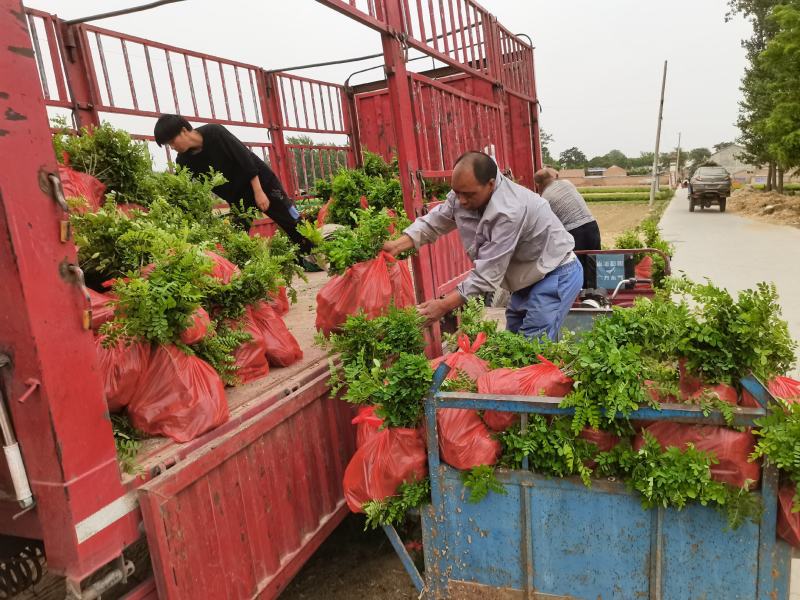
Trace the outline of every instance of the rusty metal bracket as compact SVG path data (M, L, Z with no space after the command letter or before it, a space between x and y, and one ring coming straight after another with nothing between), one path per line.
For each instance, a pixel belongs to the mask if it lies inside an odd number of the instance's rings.
M68 205L67 205L61 181L57 174L53 173L47 173L47 179L50 185L49 193L63 211L68 213Z
M42 383L37 379L33 378L29 378L24 382L27 387L26 391L17 399L17 403L24 404L30 396L37 390Z
M86 304L86 307L82 313L82 327L85 331L91 329L91 324L93 316L91 297L85 283L84 271L77 265L63 261L59 266L60 276L66 281L78 287L81 291Z

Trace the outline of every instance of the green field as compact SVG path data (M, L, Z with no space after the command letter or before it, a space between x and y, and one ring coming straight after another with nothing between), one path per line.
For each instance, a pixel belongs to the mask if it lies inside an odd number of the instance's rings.
M785 183L784 186L784 191L800 191L800 183ZM763 191L765 188L765 184L756 184L752 186L754 189Z
M639 187L601 187L581 187L577 190L582 194L609 193L622 193L649 192L651 187L637 186Z
M616 201L639 202L644 202L649 201L650 196L649 192L617 193L604 193L582 194L584 198L587 202ZM673 194L673 190L664 190L656 194L656 200L665 200L671 198Z

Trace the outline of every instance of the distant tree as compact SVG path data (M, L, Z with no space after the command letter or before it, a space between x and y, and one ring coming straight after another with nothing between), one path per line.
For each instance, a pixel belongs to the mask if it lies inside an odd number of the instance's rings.
M800 3L796 0L775 8L772 21L778 26L778 30L769 42L759 58L759 63L771 74L768 86L772 108L762 127L769 141L768 151L777 164L778 171L777 180L778 191L783 193L783 173L800 166L800 68Z
M542 152L542 160L545 165L555 168L559 168L560 166L557 160L552 156L550 148L551 145L554 141L554 137L542 128L540 128L540 141Z
M729 11L726 15L726 21L730 21L734 16L739 15L750 21L753 31L751 37L741 41L748 61L740 88L742 96L737 124L741 132L738 142L746 149L740 159L755 165L768 164L767 190L771 190L776 180L776 172L780 168L772 146L772 135L767 122L775 107L775 100L771 87L775 80L769 65L761 57L767 48L770 41L779 31L781 24L772 14L778 5L786 3L785 0L728 0Z
M628 158L622 151L614 149L610 151L606 154L604 158L607 164L604 166L609 167L615 165L623 168L627 168L628 164Z
M703 147L699 147L693 149L688 152L688 157L687 162L691 164L693 168L697 167L706 161L710 157L712 153L708 148Z
M559 161L564 168L581 168L585 167L588 161L584 153L576 147L572 147L560 153Z

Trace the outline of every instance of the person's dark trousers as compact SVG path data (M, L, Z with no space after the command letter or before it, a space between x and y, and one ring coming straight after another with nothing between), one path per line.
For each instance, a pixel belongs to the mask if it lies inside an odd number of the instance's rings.
M567 232L573 236L575 244L574 250L601 250L601 239L599 227L596 221L592 221ZM596 262L593 256L578 255L578 259L583 267L584 273L583 288L593 287L596 280Z
M289 209L289 204L291 201L287 198L270 198L270 205L265 214L271 219L286 233L290 240L299 246L303 255L311 254L313 247L312 243L297 231L297 225L299 221L292 215Z
M265 214L276 223L287 235L292 242L299 246L301 255L306 255L311 253L313 246L309 240L300 234L297 230L298 221L291 213L289 209L289 199L275 198L269 198L270 205ZM247 229L249 225L249 221L237 218L232 219L234 224L243 229Z

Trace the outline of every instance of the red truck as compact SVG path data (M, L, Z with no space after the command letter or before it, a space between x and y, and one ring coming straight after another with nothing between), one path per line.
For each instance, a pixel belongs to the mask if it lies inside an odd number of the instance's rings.
M350 407L329 395L327 356L298 331L307 314L287 317L306 352L303 362L228 392L230 422L182 446L163 438L147 439L136 461L142 475L121 474L88 321L90 317L52 149L48 116L63 114L78 128L121 119L140 124L134 135L151 141L152 122L162 112L178 111L195 123L219 123L232 128L269 162L297 199L315 178L360 162L362 148L398 158L405 205L411 219L424 213L423 180L448 177L456 156L469 149L492 148L501 169L532 188L534 171L541 166L537 99L532 48L473 0L369 1L320 0L320 4L353 18L378 35L383 45L386 80L355 87L320 81L110 31L85 22L71 24L55 16L22 6L19 0L0 0L0 161L0 424L7 460L0 462L0 526L5 557L0 585L19 591L38 577L45 557L48 574L60 576L45 597L94 598L106 593L130 599L275 598L346 514L341 478L354 446ZM455 233L414 257L415 288L419 301L436 297L455 287L471 267ZM408 47L423 52L446 66L430 72L412 72L405 58ZM290 144L289 135L346 135L344 146ZM431 332L431 352L438 352L438 331ZM317 157L319 168L308 168L305 155Z

